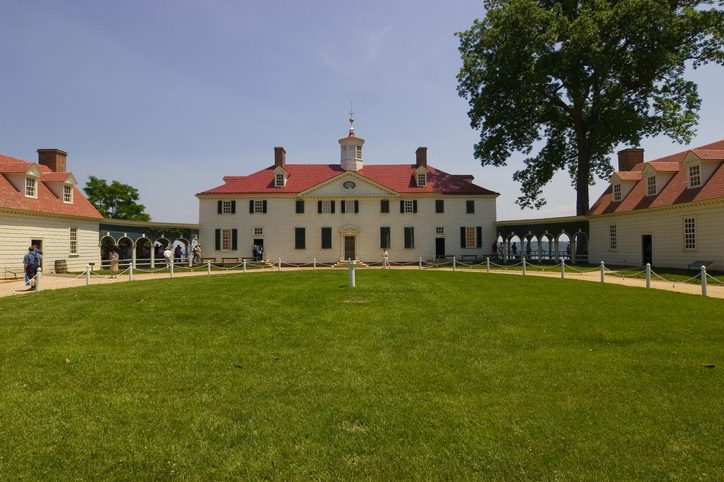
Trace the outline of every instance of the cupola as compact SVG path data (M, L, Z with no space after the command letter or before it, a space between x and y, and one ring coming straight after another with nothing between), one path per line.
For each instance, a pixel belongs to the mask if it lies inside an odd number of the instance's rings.
M341 166L344 171L360 171L363 167L362 147L365 141L362 139L355 136L353 124L354 120L352 116L352 112L350 112L350 127L348 137L338 140L341 147Z

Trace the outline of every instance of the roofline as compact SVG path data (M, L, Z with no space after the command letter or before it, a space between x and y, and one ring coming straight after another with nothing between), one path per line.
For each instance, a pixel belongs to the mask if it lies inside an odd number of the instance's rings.
M537 218L529 219L497 221L493 224L496 226L519 225L522 224L535 224L557 222L567 222L584 221L588 219L588 216L570 216L566 217Z
M643 213L659 212L663 211L672 210L702 206L718 204L724 203L724 196L716 198L694 201L684 203L670 204L669 205L652 207L641 209L635 209L617 212L594 214L584 216L588 219L620 216L627 215L631 215Z
M4 207L0 207L0 213L4 214L15 215L30 216L45 217L59 219L63 219L80 220L97 223L102 222L104 218L100 217L99 218L56 213L52 213L44 211L36 211L17 209Z

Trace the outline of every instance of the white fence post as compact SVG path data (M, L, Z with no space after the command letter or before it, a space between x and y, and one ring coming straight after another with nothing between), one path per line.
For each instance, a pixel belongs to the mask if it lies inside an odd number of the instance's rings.
M87 265L86 276L86 285L90 285L91 284L90 280L91 276L91 269L90 265Z
M133 281L133 264L129 265L129 281Z
M522 256L522 271L523 275L526 275L526 260L525 256Z
M650 288L652 286L650 285L651 279L651 268L650 263L647 263L646 266L646 288Z
M174 270L174 264L173 257L170 261L169 270L170 268L170 278L173 278Z
M422 259L423 258L419 257L419 270L422 270Z
M456 259L457 258L453 257L453 271L456 271Z
M561 262L561 277L562 279L565 278L565 261L562 257Z
M486 257L486 263L487 269L487 273L490 273L490 262L489 257Z
M600 266L600 273L601 271L600 278L602 283L606 282L605 281L605 270L604 261L601 261Z
M281 271L281 258L278 258L278 271Z
M318 269L316 267L316 258L313 258L313 268L314 270Z
M707 293L707 277L706 268L703 264L701 267L701 278L702 296L708 296Z
M210 275L211 273L211 261L209 260L207 260L207 274Z
M37 271L36 278L36 283L35 290L37 291L41 291L42 270L42 268L39 267Z

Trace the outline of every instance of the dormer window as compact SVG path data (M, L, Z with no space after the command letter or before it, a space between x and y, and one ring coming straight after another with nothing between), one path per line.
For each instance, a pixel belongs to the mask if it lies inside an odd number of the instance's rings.
M701 186L701 169L699 164L695 164L697 165L692 165L688 166L688 188L696 188Z
M284 175L282 174L276 174L275 177L275 186L278 187L284 187L285 183Z
M37 180L32 177L25 177L25 197L37 198Z
M647 196L652 196L657 194L657 188L656 177L657 176L654 175L647 177Z
M621 201L622 197L621 183L617 183L612 185L613 197L613 202L617 202Z
M417 176L417 186L420 187L426 186L426 173L418 173Z
M63 188L63 199L64 203L71 204L73 203L73 187L69 185L64 185Z

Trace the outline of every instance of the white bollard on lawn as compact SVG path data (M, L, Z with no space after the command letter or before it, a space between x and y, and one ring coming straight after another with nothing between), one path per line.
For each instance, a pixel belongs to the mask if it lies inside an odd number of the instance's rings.
M487 269L487 273L490 273L490 262L489 257L486 257L486 263Z
M706 267L702 265L701 268L701 277L702 295L704 296L708 296L707 293L707 278Z
M129 281L133 281L133 264L129 265Z
M41 291L42 270L42 268L39 267L37 271L36 278L36 283L35 290L37 291Z
M563 259L561 259L561 277L562 279L565 278L565 260Z
M604 283L605 281L605 268L604 263L602 260L600 264L601 276L601 282Z
M207 260L207 274L210 275L211 273L211 261L209 260Z
M87 265L86 276L86 285L90 285L91 283L91 269L90 265Z
M651 286L651 268L650 263L647 263L646 266L646 288L650 288Z
M355 263L350 259L348 259L349 275L349 286L351 287L355 287Z
M243 272L246 273L246 259L243 259Z
M522 271L523 275L526 275L526 260L525 256L522 256Z

